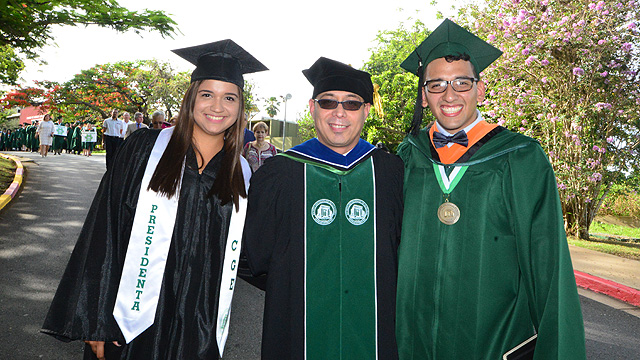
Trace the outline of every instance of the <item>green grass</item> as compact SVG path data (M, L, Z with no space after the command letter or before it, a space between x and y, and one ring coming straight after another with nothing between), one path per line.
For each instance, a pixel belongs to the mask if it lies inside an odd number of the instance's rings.
M634 228L618 225L601 223L601 222L594 221L591 225L589 232L596 234L604 234L620 236L627 238L640 239L640 228Z
M568 244L588 249L610 254L622 257L631 259L640 260L640 248L622 245L609 242L591 241L581 240L577 238L573 237L568 237Z
M0 195L2 195L11 184L13 181L15 173L15 163L11 160L7 159L3 157L0 157Z

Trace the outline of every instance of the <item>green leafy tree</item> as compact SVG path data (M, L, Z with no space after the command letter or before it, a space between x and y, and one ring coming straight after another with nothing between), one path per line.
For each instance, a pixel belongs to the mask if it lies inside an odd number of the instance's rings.
M364 133L363 137L372 143L383 142L391 149L395 149L402 140L410 126L417 92L417 76L402 69L400 65L408 56L430 33L423 22L416 20L408 29L401 23L398 29L381 31L377 35L376 40L377 44L372 50L370 58L365 64L363 69L371 74L373 83L379 86L378 92L381 98L382 112L375 111L373 106L363 129ZM433 120L430 114L425 114L425 124Z
M271 98L265 100L267 104L267 106L265 110L269 116L269 117L274 118L277 114L279 111L278 105L279 107L280 103L280 102L277 97L269 97Z
M639 19L638 4L635 0L605 1L577 0L572 2L547 0L491 0L487 2L470 4L460 9L458 22L505 52L503 56L482 74L488 86L488 97L484 104L484 112L488 119L538 139L547 153L556 174L568 233L587 239L589 226L613 185L624 181L625 174L637 173L640 132L640 107L638 27Z
M170 64L165 62L160 62L156 60L142 60L134 64L135 70L130 78L131 86L141 92L141 87L145 87L148 106L154 109L158 109L164 112L169 119L179 111L184 94L188 88L190 83L190 72L176 72ZM144 110L148 111L148 108Z
M24 69L24 62L20 59L11 46L7 45L0 45L0 83L4 84L13 85L17 85L17 81L19 77L19 73Z
M302 141L306 141L313 138L317 136L315 128L313 119L309 111L308 106L306 111L302 114L298 114L298 119L297 121L299 134Z
M245 81L243 92L244 100L245 111L247 116L247 121L251 121L254 116L259 113L260 110L256 104L256 98L254 94L255 89L255 85L252 81L246 80Z
M31 60L38 57L38 50L53 40L51 30L54 25L60 25L64 26L93 25L109 28L121 32L132 30L139 35L143 31L157 31L164 37L173 35L177 29L173 28L176 24L165 12L155 10L131 11L119 5L116 0L52 0L48 1L30 0L10 0L1 2L0 11L0 65L0 81L10 84L15 84L17 80L17 73L15 68L7 69L5 65L12 61L20 60L16 54L20 54Z

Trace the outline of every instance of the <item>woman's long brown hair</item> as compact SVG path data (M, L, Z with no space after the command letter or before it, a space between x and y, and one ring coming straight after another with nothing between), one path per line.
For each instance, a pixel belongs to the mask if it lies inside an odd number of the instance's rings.
M160 160L150 181L148 189L162 194L170 198L179 190L182 172L182 164L190 146L193 146L196 155L202 157L196 145L192 143L192 137L194 126L194 120L193 111L198 89L203 80L192 82L185 94L172 136ZM240 159L243 147L244 135L244 98L242 90L238 86L240 107L237 120L225 131L223 148L224 154L221 166L213 185L207 196L217 195L223 205L232 200L238 210L240 196L247 197Z

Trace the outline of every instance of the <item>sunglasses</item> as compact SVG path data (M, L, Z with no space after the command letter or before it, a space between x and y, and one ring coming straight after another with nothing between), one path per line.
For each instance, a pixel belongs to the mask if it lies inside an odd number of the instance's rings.
M339 101L331 99L314 99L322 109L336 109L341 103L344 110L355 111L360 109L364 103L356 100L347 100L339 102Z

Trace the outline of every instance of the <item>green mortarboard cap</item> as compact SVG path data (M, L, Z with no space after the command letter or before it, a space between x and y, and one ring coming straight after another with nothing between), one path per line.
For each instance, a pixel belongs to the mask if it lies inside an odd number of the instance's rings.
M404 69L419 76L417 72L422 63L423 68L432 61L436 59L451 55L456 55L467 54L478 73L482 71L502 55L501 51L450 20L445 19L404 61L400 66Z
M201 45L173 50L173 52L196 66L196 68L191 75L191 82L207 79L213 79L233 83L243 89L244 85L243 74L269 70L249 53L230 39L219 41Z
M373 86L370 74L364 71L358 70L346 64L333 60L321 56L310 68L302 71L305 76L314 87L312 98L316 98L318 94L328 91L346 91L354 93L362 97L365 103L373 103Z

